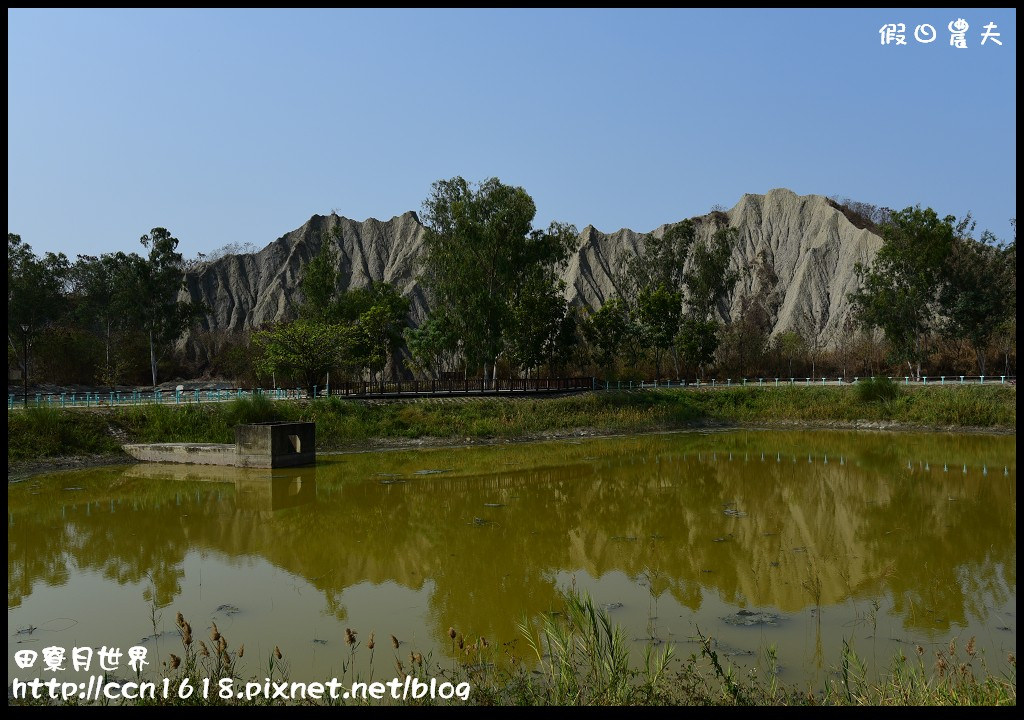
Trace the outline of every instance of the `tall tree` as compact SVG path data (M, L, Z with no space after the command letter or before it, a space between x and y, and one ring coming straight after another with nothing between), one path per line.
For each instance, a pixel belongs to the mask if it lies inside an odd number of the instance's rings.
M683 281L686 289L685 300L689 308L689 314L700 319L711 318L722 299L737 280L737 273L728 269L731 254L739 233L735 228L719 228L707 243L699 243L694 246L690 264L683 277Z
M335 366L351 371L365 367L372 373L378 373L384 369L389 359L393 360L404 341L402 332L407 323L409 301L390 283L374 283L367 287L339 291L337 255L325 237L322 248L306 267L300 281L302 300L297 312L301 319L324 325L340 325L353 330L347 334L343 351L335 360ZM329 334L335 331L324 329L323 332Z
M682 320L679 334L676 341L686 361L696 369L698 377L703 378L705 369L713 360L720 342L720 330L718 321L712 318L702 319L692 314L687 314Z
M299 308L299 315L305 318L323 320L338 316L338 293L337 280L338 276L337 263L337 255L328 241L328 237L322 238L323 243L320 250L305 267L300 282L300 287L302 298Z
M706 243L696 243L691 251L690 263L683 276L686 310L681 327L681 345L686 348L685 355L688 361L697 367L699 376L703 377L705 368L711 361L718 347L720 330L716 316L717 307L738 278L737 273L728 269L731 255L739 232L734 228L720 227Z
M627 339L629 319L625 303L620 297L612 297L603 303L599 309L590 315L585 331L591 343L596 347L595 358L599 367L609 376L614 374L616 361Z
M114 385L119 381L122 367L116 352L112 354L112 347L119 332L126 328L138 300L133 291L132 273L138 269L138 256L133 257L121 252L98 256L80 255L71 270L73 285L74 315L77 323L100 336L104 347L104 365L99 371L99 378L104 384Z
M682 293L668 288L663 283L654 288L645 288L640 291L637 300L637 315L645 338L649 344L655 362L655 380L660 379L662 358L673 345L680 327L682 315Z
M406 327L410 303L393 285L386 283L376 283L367 288L348 292L349 297L365 298L364 303L350 302L353 307L365 303L356 320L362 339L360 344L362 361L372 373L382 372L390 359L395 372L399 369L398 353L404 342L403 331Z
M930 337L939 325L942 312L942 298L948 294L948 265L956 239L964 237L972 226L969 215L959 222L952 215L940 218L932 208L923 209L918 205L891 214L889 221L882 227L883 243L870 267L858 265L857 269L861 285L860 289L849 296L857 318L864 326L882 329L890 345L894 359L901 363L905 361L914 377L920 377L922 364L927 357Z
M157 385L157 362L174 342L204 309L200 304L178 300L179 293L184 287L185 274L182 255L176 251L178 241L167 229L158 227L140 238L141 244L148 249L148 256L135 261L134 290L138 303L134 311L138 321L148 338L150 353L150 364L153 386Z
M68 310L67 296L70 277L70 265L66 256L62 253L55 254L48 252L41 258L37 257L28 244L23 242L18 234L8 233L8 332L9 346L20 360L23 372L28 373L28 361L24 351L44 329L61 319Z
M509 325L506 331L504 346L511 360L528 374L550 359L557 349L574 330L570 329L575 319L564 296L565 283L560 277L578 233L574 226L553 222L547 231L536 230L531 232L530 243L531 254L525 259L526 265L521 282L513 288L510 303Z
M619 272L615 273L615 283L624 301L631 325L635 331L635 337L642 340L653 356L656 376L660 379L661 363L666 352L671 351L678 378L679 366L675 340L679 331L682 317L682 288L685 264L696 233L696 224L688 219L668 226L660 236L650 232L643 236L636 254L630 255L624 250L619 257Z
M490 383L498 355L504 347L506 335L513 321L512 303L516 291L535 270L536 265L549 263L563 251L559 242L564 226L555 225L546 233L533 233L532 224L536 211L535 203L523 188L506 185L493 177L474 186L461 177L434 182L430 195L424 203L425 247L421 277L436 306L444 306L466 353L468 365L483 365L485 383Z
M631 256L624 253L619 261L624 270L620 275L619 282L621 291L628 301L634 301L644 291L652 292L659 287L663 287L670 292L678 290L684 278L684 267L695 236L696 226L692 220L687 219L669 226L659 237L650 232L642 237L638 253Z
M1005 323L1015 316L1015 242L1009 246L1000 243L991 232L985 230L979 242L969 238L956 238L948 263L948 281L944 285L941 300L942 309L947 321L945 331L951 335L966 338L974 349L979 375L986 375L986 354L991 342Z

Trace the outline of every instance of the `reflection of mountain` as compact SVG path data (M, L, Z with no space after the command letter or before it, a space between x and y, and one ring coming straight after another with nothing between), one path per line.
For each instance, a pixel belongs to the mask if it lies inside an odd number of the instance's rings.
M683 605L697 610L708 592L734 604L794 611L813 605L817 585L822 606L888 592L907 625L917 624L921 608L938 608L948 624L986 615L985 594L1003 602L1016 589L1015 438L966 437L944 445L941 436L777 432L667 435L483 448L335 456L323 459L315 470L275 470L276 480L231 469L144 467L66 474L9 489L9 606L20 605L35 583L63 584L72 565L99 570L116 582L137 581L152 572L160 604L170 603L180 591L185 553L196 548L235 557L256 555L306 580L324 594L328 611L343 617L342 594L352 585L393 581L416 591L433 580L432 611L445 628L452 617L462 626L507 637L523 612L537 612L556 603L555 574L578 571L597 577L618 570L635 579L650 574Z

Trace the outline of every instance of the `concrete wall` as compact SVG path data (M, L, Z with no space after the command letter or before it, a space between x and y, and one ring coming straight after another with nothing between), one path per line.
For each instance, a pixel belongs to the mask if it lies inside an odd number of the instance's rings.
M227 444L180 443L161 443L157 444L128 444L123 446L124 450L131 456L141 461L152 462L179 463L232 466L236 464L237 457L235 446Z

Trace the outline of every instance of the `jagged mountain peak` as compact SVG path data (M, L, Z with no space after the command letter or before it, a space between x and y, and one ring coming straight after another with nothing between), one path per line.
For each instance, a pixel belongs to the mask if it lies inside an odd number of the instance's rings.
M737 230L738 238L732 257L732 267L742 271L727 306L720 308L725 321L737 314L746 296L758 290L752 270L758 262L769 262L777 278L781 304L774 322L774 334L793 328L816 337L820 348L835 344L851 312L846 297L856 289L855 264L870 262L882 240L868 229L858 229L823 195L799 195L786 188L774 188L763 194L744 194L722 219L717 211L705 214L697 225L698 240L706 241L723 220ZM205 330L248 331L289 316L303 267L317 254L326 238L337 252L342 288L359 287L382 281L392 283L412 300L411 322L418 325L428 313L426 297L417 280L418 262L423 250L424 228L416 212L410 210L383 221L371 217L359 222L336 214L311 216L302 226L278 238L256 253L227 256L199 265L187 275L185 294L213 308L205 320ZM616 292L612 276L620 257L638 252L643 234L625 227L607 234L588 224L580 233L577 248L563 274L568 300L595 310ZM210 354L194 336L182 340L190 355L201 357ZM660 236L672 222L650 231Z

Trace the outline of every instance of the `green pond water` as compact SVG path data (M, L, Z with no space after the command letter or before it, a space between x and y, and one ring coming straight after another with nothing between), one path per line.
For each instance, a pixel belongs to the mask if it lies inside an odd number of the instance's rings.
M491 446L321 456L316 468L262 470L143 464L40 475L8 487L8 679L33 675L13 663L17 650L60 647L147 646L151 659L181 652L174 615L181 611L202 640L214 620L232 648L246 645L238 673L262 678L275 644L281 647L289 679L312 681L340 677L349 654L344 628L356 630L361 644L376 633L376 677L393 678L395 654L407 664L410 650L450 666L453 649L447 628L531 655L516 624L561 607L559 592L571 586L587 592L621 624L638 655L648 641L674 643L680 658L698 651L697 632L712 636L722 660L753 668L769 646L777 647L782 681L817 689L838 665L845 639L873 670L883 668L901 650L910 657L918 644L932 652L955 639L961 648L972 635L991 669L999 670L1016 650L1016 473L1014 436L831 432L733 431L665 434ZM365 673L366 650L361 648L356 661ZM391 633L403 642L397 654L391 647Z

